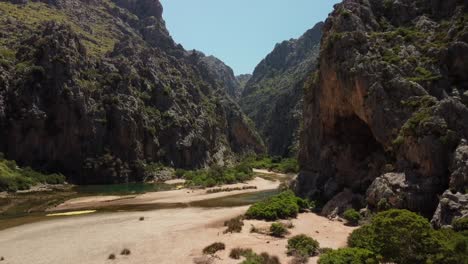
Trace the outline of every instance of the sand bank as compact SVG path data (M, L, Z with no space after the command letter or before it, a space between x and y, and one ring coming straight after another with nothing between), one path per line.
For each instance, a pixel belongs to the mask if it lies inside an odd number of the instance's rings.
M223 234L223 221L244 213L248 207L240 207L216 209L189 208L169 209L141 212L134 212L97 214L68 218L64 218L31 224L0 231L0 256L5 256L5 264L16 264L33 263L37 264L122 263L151 263L168 264L181 263L188 264L193 263L193 259L201 256L202 248L214 242L219 241L226 244L227 249L219 254L219 258L213 263L239 263L239 260L233 260L228 257L230 249L236 247L249 247L259 253L265 251L278 256L284 264L290 262L285 253L285 246L288 239L278 239L263 235L249 233L250 225L265 226L270 224L259 221L246 221L242 233L234 234ZM302 214L293 221L294 227L291 235L302 233L308 234L318 240L322 246L335 248L345 246L347 236L354 228L345 226L339 222L334 222L314 214ZM132 255L126 256L118 255L124 247L130 249ZM112 261L107 259L113 252L118 258ZM315 263L316 259L311 259L310 263ZM144 217L144 221L140 221L139 217Z

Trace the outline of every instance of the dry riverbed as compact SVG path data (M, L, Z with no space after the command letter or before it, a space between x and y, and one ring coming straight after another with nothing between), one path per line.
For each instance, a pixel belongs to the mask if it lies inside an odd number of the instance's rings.
M262 227L270 224L262 221L246 221L242 233L223 234L223 222L244 213L248 207L242 207L205 209L193 208L167 209L143 212L132 212L90 215L35 223L0 231L0 255L5 257L4 263L13 264L32 263L39 264L88 263L157 263L161 264L192 263L194 259L200 258L204 247L214 242L222 242L226 244L227 249L219 253L213 263L239 263L239 260L233 260L228 257L230 249L237 247L251 248L258 253L265 252L278 256L283 263L288 263L289 259L285 253L287 239L278 239L265 235L249 233L251 225ZM295 227L291 229L292 235L303 233L310 235L319 241L322 247L338 248L346 245L346 238L353 229L338 222L334 222L311 213L301 215L292 221ZM126 257L119 254L126 247L132 253ZM111 253L116 255L116 260L106 260ZM311 259L309 263L315 263L317 259ZM145 217L142 222L139 217Z
M271 177L257 178L244 184L222 186L232 188L256 185L257 189L247 189L228 192L207 193L208 189L202 190L193 190L185 189L128 196L99 196L83 197L69 200L48 210L52 217L45 217L49 221L38 221L0 231L0 256L6 259L1 263L14 264L33 263L37 264L120 263L148 263L171 264L178 263L189 264L203 257L202 249L213 242L222 242L226 244L226 250L218 253L211 263L241 263L228 257L230 250L235 247L252 248L256 253L266 252L279 257L282 263L286 264L291 260L285 254L287 238L279 239L265 235L249 232L252 224L259 228L269 228L270 222L244 220L245 224L241 233L223 234L225 221L245 213L249 206L204 208L196 207L182 207L144 211L131 211L107 213L99 213L100 209L123 205L131 207L149 204L189 204L194 202L215 201L220 198L277 189L281 181L272 181ZM308 234L318 240L322 247L338 248L346 246L346 239L353 228L307 212L292 220L294 227L288 237L302 233ZM66 212L62 215L76 215L67 217L54 217L58 212ZM130 249L130 255L119 255L123 249ZM115 254L116 259L108 260L109 254ZM312 258L308 263L316 263L317 258ZM89 209L98 209L97 213ZM281 178L285 175L276 175Z

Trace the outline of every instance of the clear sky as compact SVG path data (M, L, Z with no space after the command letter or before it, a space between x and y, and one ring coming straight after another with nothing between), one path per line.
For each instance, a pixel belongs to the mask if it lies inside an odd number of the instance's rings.
M324 20L333 9L333 5L341 0L161 0L164 8L163 16L170 32L175 41L182 44L186 50L197 49L208 55L213 55L221 59L234 70L236 74L251 73L255 67L274 47L276 43L293 38L297 38L318 22Z

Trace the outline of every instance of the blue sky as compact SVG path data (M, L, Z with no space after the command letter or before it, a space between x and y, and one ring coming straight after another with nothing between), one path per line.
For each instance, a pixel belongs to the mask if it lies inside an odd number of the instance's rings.
M255 67L274 47L276 43L301 36L304 32L316 23L325 19L339 0L162 0L164 11L163 15L167 26L175 41L182 44L186 50L197 49L208 55L213 55L224 61L227 65L231 66L236 74L251 73Z

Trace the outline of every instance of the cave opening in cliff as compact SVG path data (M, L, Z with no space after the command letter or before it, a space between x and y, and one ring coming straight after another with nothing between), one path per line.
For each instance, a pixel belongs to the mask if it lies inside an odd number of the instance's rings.
M348 188L352 188L354 192L364 193L375 178L379 176L381 166L384 165L384 150L381 144L377 141L368 125L356 115L338 118L335 124L334 135L340 151L337 154L336 165L336 172L339 185Z

